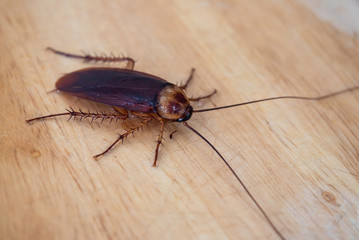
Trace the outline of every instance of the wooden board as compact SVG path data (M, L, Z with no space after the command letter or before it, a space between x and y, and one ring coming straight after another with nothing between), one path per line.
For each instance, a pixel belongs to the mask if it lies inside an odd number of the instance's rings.
M1 132L0 183L0 239L279 239L277 235L233 175L217 155L197 136L180 124L169 124L165 136L167 140L161 148L158 168L151 167L159 125L154 122L105 156L98 162L93 161L92 156L104 150L123 130L120 125L83 121L66 122L66 117L26 125L25 119L51 113L61 112L69 107L102 111L112 111L109 107L57 93L48 93L61 75L90 65L57 56L44 49L49 46L69 52L123 53L137 59L136 69L157 75L174 83L185 81L192 66L198 70L187 94L197 96L217 89L218 93L209 100L194 105L195 109L218 106L268 97L284 95L317 96L359 85L359 45L357 39L335 28L331 23L321 20L303 4L295 1L234 1L21 1L5 0L0 3L1 8L0 35ZM359 90L318 102L281 100L214 112L194 114L189 123L206 137L224 156L283 236L288 239L359 239L358 221L359 127ZM172 140L167 136L174 128L179 130Z

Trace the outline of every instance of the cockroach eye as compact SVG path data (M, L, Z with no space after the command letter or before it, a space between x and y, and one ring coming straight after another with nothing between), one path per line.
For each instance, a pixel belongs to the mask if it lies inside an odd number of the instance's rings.
M187 110L183 116L179 119L176 121L180 122L184 122L187 121L192 117L193 111L193 107L191 106L189 106Z

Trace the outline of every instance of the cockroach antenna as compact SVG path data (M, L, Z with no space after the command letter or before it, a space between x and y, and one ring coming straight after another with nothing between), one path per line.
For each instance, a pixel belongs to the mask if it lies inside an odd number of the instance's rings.
M199 110L193 110L194 113L199 112L204 112L218 110L246 105L262 102L275 100L282 99L293 99L302 100L317 101L336 96L343 93L359 89L359 85L354 87L350 88L317 97L313 97L291 96L282 96L262 99L246 102L224 106L212 108L203 109ZM281 233L276 227L270 219L266 213L251 193L243 182L236 173L228 162L216 148L201 134L196 130L190 126L187 122L183 122L183 125L189 129L197 135L209 145L217 154L222 160L238 181L251 199L260 211L272 228L281 239L285 239Z
M236 173L231 166L227 161L214 146L214 145L210 143L207 139L196 130L190 126L189 126L187 122L185 122L182 124L192 131L207 143L218 155L229 169L233 174L238 181L244 189L248 195L260 211L272 228L281 239L285 239L283 236L270 219L266 213L251 193L243 182Z
M262 102L275 100L284 99L292 99L303 100L316 101L321 100L339 95L348 92L353 91L359 89L359 86L348 88L343 90L327 94L322 96L316 97L312 97L292 96L284 96L274 97L262 99L246 102L235 104L218 107L197 110L193 110L194 113L204 112L217 110L235 107L252 104Z

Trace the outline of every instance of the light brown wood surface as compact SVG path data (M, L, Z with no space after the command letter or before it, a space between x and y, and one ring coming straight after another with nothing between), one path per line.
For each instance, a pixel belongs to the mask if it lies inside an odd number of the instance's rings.
M159 126L155 121L96 162L91 157L104 150L123 130L120 124L95 123L72 121L68 122L66 117L26 125L25 119L51 113L62 112L69 107L102 111L111 111L109 107L57 93L48 93L62 74L90 66L99 66L57 56L44 49L49 46L69 52L123 53L137 59L136 69L158 75L173 83L185 81L192 66L197 69L194 81L189 88L189 95L201 95L216 88L219 92L209 100L193 106L198 109L282 95L318 96L359 84L359 45L357 39L337 29L330 23L321 20L302 3L294 1L235 1L23 1L3 0L0 4L0 85L1 89L0 208L0 239L275 239L279 238L233 175L211 148L197 136L180 124L169 124L165 136L166 140L160 151L158 168L151 168ZM194 114L189 123L211 141L228 161L283 236L288 239L359 239L359 177L359 126L359 90L318 102L283 100L212 112ZM168 136L176 127L179 130L171 141Z

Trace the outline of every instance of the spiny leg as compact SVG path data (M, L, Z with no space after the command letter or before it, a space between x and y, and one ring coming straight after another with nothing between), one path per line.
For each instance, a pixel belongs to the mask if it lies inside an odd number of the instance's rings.
M193 78L195 72L195 68L192 68L190 74L190 75L184 84L181 84L179 87L182 89L186 89L188 85Z
M155 157L154 162L152 166L155 167L156 167L156 164L158 156L159 147L162 141L163 137L164 127L165 123L163 119L159 120L161 124L160 129L159 138L158 136L157 144L155 152Z
M149 114L148 117L149 118L144 119L143 118L139 125L140 126L132 127L129 129L123 134L119 135L119 137L103 152L92 157L97 161L99 157L105 154L109 151L121 140L123 141L123 140L127 138L128 135L133 134L135 130L137 130L141 128L149 122L152 118Z
M187 98L191 101L198 101L202 99L208 98L214 95L217 91L215 88L214 91L211 93L207 95L199 97L193 98L194 97L191 98Z
M70 116L68 120L78 117L80 118L80 120L87 118L91 118L93 120L91 121L98 119L102 119L102 121L107 120L105 119L110 119L110 121L120 119L124 120L129 117L118 112L117 112L113 114L100 112L102 113L99 113L83 112L80 108L79 111L74 111L71 107L70 110L66 109L67 112L55 114L48 115L35 118L26 120L26 122L30 124L31 123L35 121L42 120L48 118L54 117L63 116L67 115Z
M51 51L56 54L67 57L71 58L75 58L84 60L84 62L88 62L92 61L97 62L99 61L104 62L124 62L125 60L126 64L127 62L126 69L133 70L134 68L135 63L134 59L133 59L129 57L122 57L116 56L112 54L109 56L104 55L102 56L93 56L89 54L80 55L68 53L54 49L55 48L48 47L47 50Z

